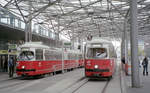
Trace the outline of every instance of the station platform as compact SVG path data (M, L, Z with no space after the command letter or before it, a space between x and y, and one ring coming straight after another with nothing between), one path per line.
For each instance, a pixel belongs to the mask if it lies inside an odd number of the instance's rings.
M150 86L149 88L150 84L150 73L147 77L147 75L143 76L143 67L138 68L140 69L140 75L139 73L140 77L140 87L138 88L132 88L132 85L131 74L127 76L127 74L126 76L124 72L122 75L124 79L123 83L124 81L124 93L150 93ZM148 71L150 71L150 68L148 68Z
M0 81L5 81L17 78L17 76L15 72L12 78L10 78L8 72L0 72Z

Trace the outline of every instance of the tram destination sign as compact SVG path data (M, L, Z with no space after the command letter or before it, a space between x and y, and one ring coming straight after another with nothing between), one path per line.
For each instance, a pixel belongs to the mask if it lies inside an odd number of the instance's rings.
M71 45L70 41L69 43L64 43L65 46L71 46Z
M67 48L71 47L72 44L69 42L65 42L64 45L65 48Z

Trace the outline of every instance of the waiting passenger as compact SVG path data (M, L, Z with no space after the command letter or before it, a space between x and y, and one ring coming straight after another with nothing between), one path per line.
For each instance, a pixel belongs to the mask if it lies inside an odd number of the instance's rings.
M124 65L126 62L125 61L125 57L122 57L121 61Z
M13 57L11 57L8 62L9 72L9 77L13 77L14 69L14 62Z
M8 60L7 57L4 63L4 72L7 72L7 70L8 66L7 68L8 62Z
M146 56L143 60L142 64L143 66L143 75L145 75L145 71L147 76L148 74L148 60Z

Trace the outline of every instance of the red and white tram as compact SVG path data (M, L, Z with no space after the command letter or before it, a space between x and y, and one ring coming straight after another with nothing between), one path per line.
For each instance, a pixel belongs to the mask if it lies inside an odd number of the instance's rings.
M85 76L88 77L93 78L108 77L108 78L112 77L113 74L115 70L116 53L113 46L111 42L104 39L96 38L98 39L94 39L86 43L85 48Z
M52 48L49 47L39 42L29 42L20 46L20 54L19 54L17 63L16 70L17 75L26 76L30 76L43 75L45 74L54 72L59 71L71 69L76 68L80 66L79 60L82 60L80 59L79 58L79 52L71 50L67 51L62 51L62 49Z

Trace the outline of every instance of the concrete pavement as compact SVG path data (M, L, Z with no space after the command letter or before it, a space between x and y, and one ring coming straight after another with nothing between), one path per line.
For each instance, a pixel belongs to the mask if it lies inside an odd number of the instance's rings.
M127 76L123 75L124 77L124 82L125 82L124 86L126 90L127 93L150 93L150 71L149 74L148 76L145 75L144 77L142 71L143 71L143 67L140 67L140 86L142 87L138 88L132 88L131 82L132 83L131 79L131 75ZM149 72L150 70L150 68L148 68Z

